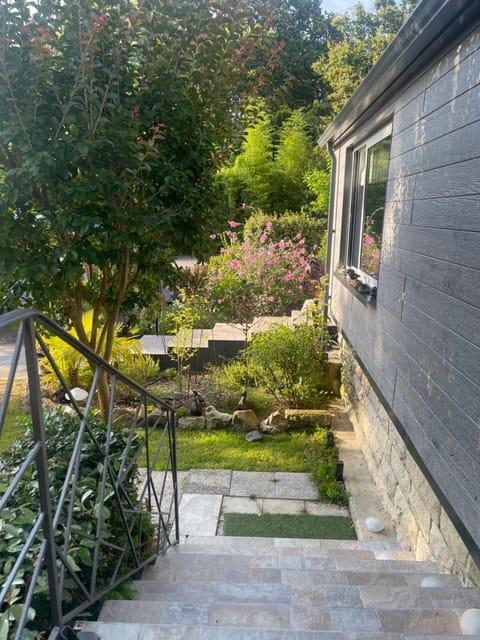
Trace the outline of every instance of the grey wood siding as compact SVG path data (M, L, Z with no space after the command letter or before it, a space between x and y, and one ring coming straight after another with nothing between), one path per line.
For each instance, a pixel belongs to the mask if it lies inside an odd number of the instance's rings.
M476 29L454 46L382 109L385 120L392 117L392 143L377 305L366 305L354 296L346 283L333 278L331 304L332 313L406 432L438 486L480 548L480 30ZM341 172L348 150L362 137L374 133L367 123L354 133L352 138L335 150ZM335 227L340 230L342 217L347 214L340 192L334 204ZM338 237L331 263L338 263Z

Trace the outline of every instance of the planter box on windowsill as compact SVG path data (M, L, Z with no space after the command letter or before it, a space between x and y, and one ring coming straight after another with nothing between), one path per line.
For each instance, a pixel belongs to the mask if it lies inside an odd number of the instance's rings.
M334 277L340 282L358 299L364 304L370 306L376 306L376 296L377 290L376 286L373 287L362 281L362 275L357 273L350 269L334 272Z

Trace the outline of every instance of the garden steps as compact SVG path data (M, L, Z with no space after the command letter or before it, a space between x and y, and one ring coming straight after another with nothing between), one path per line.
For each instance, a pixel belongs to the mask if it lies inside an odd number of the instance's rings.
M411 552L401 550L396 540L368 541L305 540L211 536L189 536L184 542L172 548L153 565L145 569L141 580L134 582L137 597L132 601L106 601L98 622L83 623L82 629L96 631L103 640L151 640L155 638L195 640L306 640L315 638L320 640L445 640L462 637L459 618L465 609L480 608L480 589L463 587L459 577L443 573L435 563L416 561ZM421 587L422 579L436 577L442 582L440 587Z

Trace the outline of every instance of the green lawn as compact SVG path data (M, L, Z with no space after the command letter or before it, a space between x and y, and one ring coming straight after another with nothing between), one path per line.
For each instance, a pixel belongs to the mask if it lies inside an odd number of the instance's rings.
M270 514L265 513L260 515L252 514L226 513L224 516L223 535L230 536L271 537L355 540L356 536L354 526L351 518L340 516L320 516L306 515Z
M225 431L205 432L194 432L182 431L177 433L177 463L179 471L194 468L229 469L245 471L273 471L278 470L294 472L304 472L308 470L306 455L306 446L310 436L303 433L284 434L275 436L265 436L263 440L251 443L246 442L244 434Z
M6 450L15 440L24 435L25 431L25 427L18 424L18 417L26 415L21 406L21 393L13 391L11 396L0 439L0 453Z
M183 471L195 468L228 469L240 471L265 471L306 472L311 474L318 487L321 500L342 505L347 504L347 495L343 485L335 480L335 463L338 450L327 446L326 430L319 429L310 431L299 431L273 436L265 436L262 440L251 443L246 441L244 435L225 430L211 432L199 431L177 431L177 469ZM165 468L166 450L157 463L156 467L159 471ZM154 434L150 446L151 451L155 451L155 440L161 436ZM145 458L140 457L139 466L145 465Z
M347 504L347 496L344 485L335 481L335 471L336 449L326 447L326 431L322 429L308 431L299 431L271 436L265 435L262 440L252 443L245 441L245 435L225 430L208 432L202 431L178 431L176 435L177 441L177 469L183 471L195 468L228 469L242 471L265 471L306 472L311 474L318 487L321 500L338 504ZM0 454L17 438L23 435L24 427L16 425L16 417L23 414L21 406L21 394L12 397L3 432L0 441ZM159 470L165 469L167 451L165 447L155 467ZM155 443L160 437L160 432L151 434L150 452L156 451ZM138 466L144 466L146 462L144 454L138 458Z
M228 469L243 471L269 471L306 472L310 470L312 459L317 457L324 448L325 440L323 432L295 432L273 436L265 436L262 440L251 443L246 441L244 434L223 430L210 432L200 431L180 431L176 433L177 453L177 467L180 471L195 468ZM150 446L152 451L157 438L154 433ZM157 468L164 469L164 462L162 458L158 463ZM140 459L138 464L142 465L145 461Z

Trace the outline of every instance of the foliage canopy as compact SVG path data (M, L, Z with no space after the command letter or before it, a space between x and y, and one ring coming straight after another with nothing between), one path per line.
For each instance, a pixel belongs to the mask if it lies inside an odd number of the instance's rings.
M129 304L158 290L159 281L169 269L174 251L203 250L207 224L211 226L214 208L212 174L224 146L237 124L231 113L241 111L240 85L244 88L248 62L259 40L260 28L253 23L248 2L221 0L214 9L208 0L178 0L171 2L120 0L65 2L58 0L9 0L0 5L0 273L15 307L19 299L72 322L81 340L109 358L114 334L114 325L127 293ZM81 321L85 308L93 308L95 318L89 335ZM108 330L102 339L98 330L102 314Z

